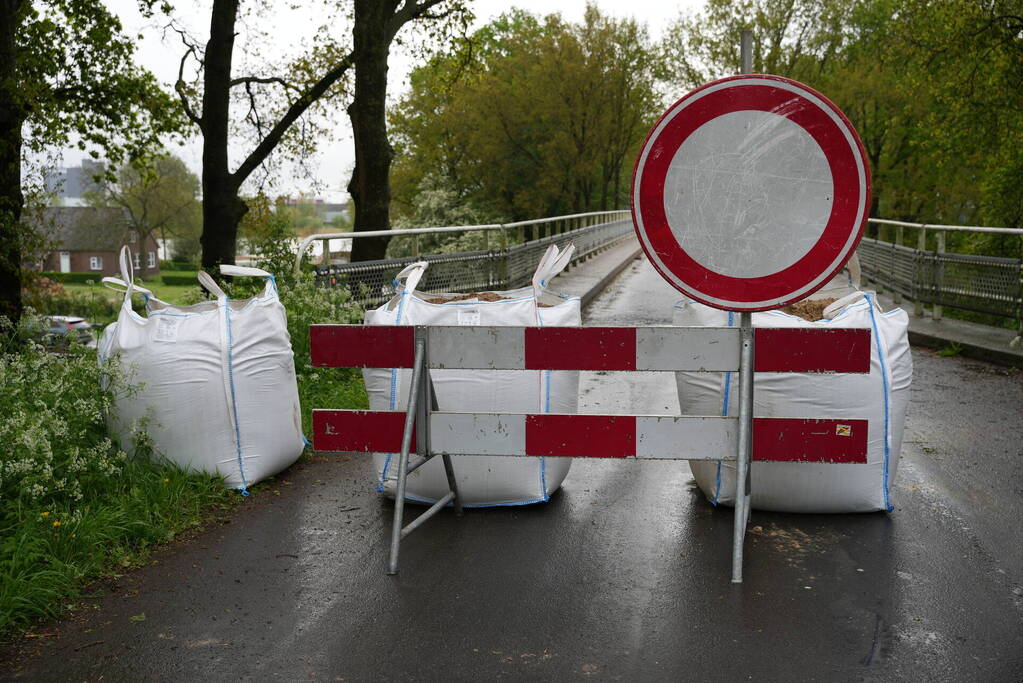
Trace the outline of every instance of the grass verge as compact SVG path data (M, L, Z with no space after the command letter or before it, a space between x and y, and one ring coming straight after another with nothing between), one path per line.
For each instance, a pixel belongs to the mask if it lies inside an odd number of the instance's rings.
M4 504L2 527L0 531L0 637L40 618L52 617L61 613L67 600L75 597L79 587L90 580L121 572L140 563L153 547L171 540L183 531L202 525L210 516L211 508L229 509L238 500L237 494L225 488L218 478L186 472L172 465L155 464L146 459L128 461L111 485L82 505L54 503L41 509L30 506Z
M0 578L0 634L6 634L38 618L54 616L84 582L137 564L153 546L203 522L212 506L232 506L236 494L225 489L217 477L185 472L168 462L151 460L144 454L131 458L109 439L105 420L114 392L128 390L126 379L98 365L94 352L76 347L66 354L49 354L8 330L0 330L5 342L0 352L0 436ZM107 381L101 390L101 374Z
M84 584L138 565L153 548L213 519L217 510L230 508L241 499L216 477L186 472L168 462L128 456L109 438L105 417L113 404L114 392L131 391L130 378L120 376L115 363L100 368L94 352L75 347L65 355L48 354L11 331L0 328L0 463L0 637L11 634L35 620L58 615ZM353 323L362 320L362 312L345 290L320 288L308 277L279 283L293 345L305 435L311 435L311 411L315 408L364 408L369 404L359 370L310 367L308 325L317 322ZM97 286L68 285L62 295L41 294L37 304L39 312L83 315L102 324L116 318L121 296ZM157 289L159 298L174 300L175 292ZM253 293L239 287L232 294L240 299ZM195 288L187 287L181 294L196 296Z

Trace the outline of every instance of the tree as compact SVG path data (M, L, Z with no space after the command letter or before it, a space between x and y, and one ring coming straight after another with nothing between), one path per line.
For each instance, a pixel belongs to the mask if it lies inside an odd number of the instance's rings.
M739 32L750 27L754 34L753 71L790 77L810 85L835 102L849 117L863 141L873 175L871 216L935 221L939 215L960 214L977 191L972 169L976 155L963 149L957 164L949 165L927 141L945 128L944 114L928 88L919 86L919 67L914 48L904 39L896 18L904 15L906 0L747 0L737 4L722 0L709 0L703 12L693 17L682 17L668 30L662 47L666 79L683 91L715 78L739 72Z
M348 111L355 129L356 163L353 181L358 226L387 227L387 218L389 150L383 116L388 50L398 30L411 21L451 17L454 10L433 16L428 10L446 0L354 0L352 49L332 37L337 17L328 11L328 19L317 31L312 50L288 64L263 67L264 74L234 75L235 45L242 0L212 0L209 39L202 45L191 38L185 30L174 26L185 45L176 89L186 116L197 126L203 138L202 194L203 200L202 264L206 269L235 259L239 223L249 208L240 195L241 187L257 169L269 162L272 154L283 149L300 157L315 149L315 133L323 130L310 122L310 109L318 106L323 113L325 102L343 94L346 78L355 69L354 95ZM232 170L227 154L232 126L239 120L232 116L232 99L240 99L246 106L243 121L254 144L239 165ZM195 79L186 83L185 68L191 58L199 65ZM247 4L254 14L264 8L257 3ZM142 0L152 10L159 0ZM337 9L342 3L324 2ZM255 21L244 23L250 30Z
M456 0L354 0L353 50L352 54L355 67L355 86L353 99L348 108L354 134L355 166L348 188L354 207L354 231L386 230L390 228L390 169L393 157L393 150L388 140L386 122L386 95L388 60L391 45L405 24L425 20L439 22L443 20L458 21L465 27L472 17L463 3ZM379 238L353 240L352 261L383 259L388 240ZM434 26L433 37L441 36L448 28L443 22ZM447 7L437 12L430 11L445 2Z
M933 98L934 105L922 122L926 129L938 132L925 137L925 148L948 168L962 168L964 159L973 179L974 193L969 197L973 212L964 211L964 206L944 217L951 222L976 212L979 218L993 224L1014 227L1023 225L1023 38L1023 3L1018 0L950 0L940 3L906 0L895 22L898 39L909 48L914 91ZM1006 255L1019 256L1019 249L1012 249Z
M195 240L201 229L201 205L198 199L199 180L178 157L165 153L147 165L127 164L118 171L116 180L104 179L97 191L88 194L86 198L92 206L111 206L123 209L127 217L127 227L137 235L139 243L143 244L151 236L158 236L166 244L168 237L186 241Z
M391 113L400 155L396 170L399 204L410 207L419 203L414 193L431 186L430 175L441 173L460 201L471 202L509 220L622 207L626 204L632 157L661 106L653 71L653 51L644 29L633 21L610 19L591 6L580 24L565 23L558 14L542 18L513 10L476 32L462 50L443 54L413 73L411 91Z
M313 50L284 69L284 73L236 76L233 72L240 0L213 0L210 16L210 33L204 47L192 40L184 29L176 29L185 45L185 51L181 59L176 89L184 114L199 130L203 138L202 194L203 200L202 265L212 273L220 263L234 263L239 222L248 210L247 204L239 195L242 185L268 158L275 149L288 142L287 136L294 134L293 125L316 103L339 93L337 87L353 65L352 56L335 43L324 37ZM249 104L245 117L255 143L237 168L231 170L228 155L231 125L231 100L236 93ZM190 57L198 62L201 87L185 81L185 69ZM144 0L151 11L158 0ZM201 106L196 106L195 97L200 98ZM297 143L309 147L309 140Z
M173 114L172 100L160 89L152 75L133 64L134 43L122 34L120 22L100 4L89 0L0 0L0 315L16 321L21 315L21 266L30 232L21 219L25 201L22 189L22 153L71 143L74 135L80 148L99 147L111 161L143 158L159 145L160 136L180 129L180 119Z

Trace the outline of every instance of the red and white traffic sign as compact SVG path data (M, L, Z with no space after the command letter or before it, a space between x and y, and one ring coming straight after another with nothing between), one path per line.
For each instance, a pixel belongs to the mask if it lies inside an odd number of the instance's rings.
M767 75L743 75L716 80L691 92L671 106L650 132L637 161L633 177L632 210L637 235L652 264L669 283L696 301L721 309L749 312L777 308L807 297L840 271L857 246L867 218L870 201L870 174L863 147L853 126L832 102L806 85L782 77Z

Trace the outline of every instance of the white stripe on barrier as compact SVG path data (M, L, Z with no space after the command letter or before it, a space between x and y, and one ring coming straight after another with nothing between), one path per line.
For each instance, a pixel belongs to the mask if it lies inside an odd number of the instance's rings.
M526 451L525 422L525 415L516 415L481 413L448 413L432 412L430 416L430 448L433 453L488 455L524 455Z
M670 459L681 458L693 460L734 460L737 448L738 432L738 419L725 417L646 416L636 418L636 458L641 459Z
M647 371L731 371L739 367L740 337L738 328L676 328L636 327L636 370Z
M525 368L525 356L524 327L441 327L430 327L429 336L429 364L432 369L456 368L461 369L516 370Z

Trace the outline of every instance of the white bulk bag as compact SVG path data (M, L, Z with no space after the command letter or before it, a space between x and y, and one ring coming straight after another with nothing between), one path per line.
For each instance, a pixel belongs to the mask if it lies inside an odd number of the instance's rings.
M778 310L753 314L754 327L865 328L872 330L870 374L754 373L754 414L759 417L845 418L869 420L867 464L833 464L790 462L752 462L752 506L760 510L818 513L863 512L892 509L891 489L898 464L912 373L907 314L901 308L882 314L872 293L854 292L825 309L825 319L814 323ZM693 415L738 415L738 373L698 373L680 372L675 374L682 413ZM733 462L689 461L698 485L713 504L734 505L735 466ZM674 324L681 326L737 326L738 315L686 300L675 306Z
M398 274L396 284L402 291L386 304L365 314L367 325L574 326L581 325L580 298L546 292L547 283L569 263L575 247L571 246L561 253L553 244L541 261L533 277L531 287L495 293L504 299L499 301L462 300L438 304L427 303L426 299L458 297L449 293L422 293L415 289L428 265L425 261L412 264ZM445 411L514 413L575 413L578 405L578 372L564 371L431 370L438 408ZM501 456L451 456L462 505L475 507L526 504L547 501L562 483L569 470L572 459ZM410 369L367 369L363 371L371 410L405 410L411 381ZM433 503L449 491L442 459L436 457L407 476L406 498L412 502ZM374 454L379 478L378 490L393 497L396 491L398 454Z
M261 294L248 300L231 301L206 273L200 272L199 279L218 299L191 306L173 306L151 296L150 292L132 283L131 255L125 247L121 255L122 280L104 277L104 283L125 287L124 300L116 322L106 327L99 346L101 359L117 358L138 389L133 395L117 397L111 426L125 448L132 448L131 427L143 419L156 454L188 469L223 475L227 486L245 491L247 487L286 468L300 456L304 446L294 360L283 307L272 275L264 270L224 265L220 267L223 275L262 277L267 281ZM146 295L147 318L132 311L131 298L135 290Z

